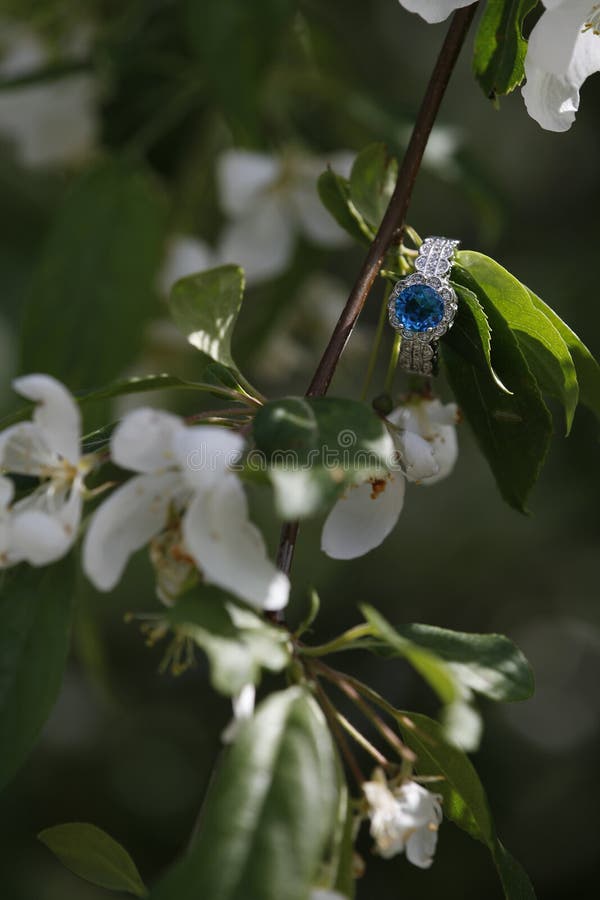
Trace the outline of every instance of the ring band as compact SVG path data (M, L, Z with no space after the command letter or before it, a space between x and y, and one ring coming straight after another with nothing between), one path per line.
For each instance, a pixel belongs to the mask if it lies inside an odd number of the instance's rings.
M428 237L421 246L415 262L415 273L399 281L391 293L388 308L390 322L393 328L400 333L402 339L400 348L399 363L406 371L421 375L433 375L437 373L438 340L452 325L457 307L457 296L448 279L460 241L441 237Z

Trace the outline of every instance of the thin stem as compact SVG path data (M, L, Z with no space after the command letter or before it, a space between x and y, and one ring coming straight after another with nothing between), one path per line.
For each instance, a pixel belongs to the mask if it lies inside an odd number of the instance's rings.
M401 347L402 338L400 334L396 332L394 339L384 386L384 393L391 395Z
M363 623L350 629L331 641L321 645L315 646L301 646L301 653L306 656L321 656L347 649L349 645L364 637L368 637L372 636L372 626L367 623Z
M366 780L355 757L350 748L337 718L337 711L322 688L318 681L314 681L314 688L318 698L319 703L325 715L342 754L358 786L361 787Z
M416 756L404 743L401 739L369 705L361 696L352 677L332 669L320 661L314 661L315 670L334 684L353 702L362 713L375 727L387 742L404 761L414 762Z
M392 244L401 242L407 211L424 153L444 95L478 5L476 3L457 11L454 15L428 84L399 173L395 189L374 240L371 245L357 278L307 391L307 396L322 396L327 392L339 360L383 263L386 252ZM282 530L278 560L279 567L288 575L290 570L298 531L298 523L287 523Z
M369 360L361 395L362 400L366 399L370 386L374 372L385 325L387 318L387 308L392 286L391 282L387 282L385 288L382 300L381 308L375 336Z
M385 768L390 766L389 760L359 731L355 727L339 710L336 714L336 718L349 735L365 750L371 755L379 765Z

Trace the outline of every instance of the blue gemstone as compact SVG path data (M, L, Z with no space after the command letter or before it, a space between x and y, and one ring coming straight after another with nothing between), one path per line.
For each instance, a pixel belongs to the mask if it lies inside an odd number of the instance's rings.
M436 327L443 318L444 310L444 300L442 296L429 286L422 284L416 284L403 289L395 300L395 310L398 321L407 329L411 331L420 332Z

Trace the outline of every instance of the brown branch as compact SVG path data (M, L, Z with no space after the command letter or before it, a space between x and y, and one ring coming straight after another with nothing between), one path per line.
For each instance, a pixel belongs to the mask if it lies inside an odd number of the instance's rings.
M425 93L398 176L396 186L374 241L371 245L343 311L336 325L306 393L307 396L322 396L327 392L339 360L381 268L387 249L395 242L400 242L412 193L429 137L451 76L478 4L458 10L454 15ZM298 529L298 522L290 522L283 525L277 559L279 568L288 575L291 568Z

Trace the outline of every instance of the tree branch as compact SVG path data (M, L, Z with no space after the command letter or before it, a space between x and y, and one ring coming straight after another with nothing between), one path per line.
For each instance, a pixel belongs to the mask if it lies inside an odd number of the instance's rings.
M327 392L339 360L381 268L386 252L393 242L400 242L412 193L429 137L450 79L478 5L474 4L459 10L454 14L425 93L398 176L396 186L375 238L372 243L357 278L307 391L305 396L322 396ZM298 522L290 522L283 525L277 559L278 567L288 575L291 567L298 530Z

